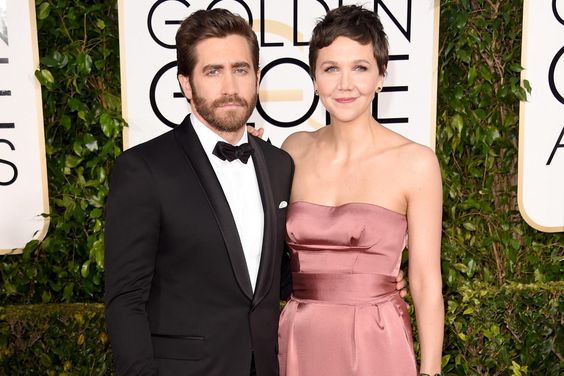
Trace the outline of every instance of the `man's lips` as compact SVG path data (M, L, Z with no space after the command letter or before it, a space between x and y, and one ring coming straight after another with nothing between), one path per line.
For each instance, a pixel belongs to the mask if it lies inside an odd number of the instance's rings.
M334 100L338 103L350 103L354 101L355 101L356 98L354 97L347 97L345 98L337 98Z

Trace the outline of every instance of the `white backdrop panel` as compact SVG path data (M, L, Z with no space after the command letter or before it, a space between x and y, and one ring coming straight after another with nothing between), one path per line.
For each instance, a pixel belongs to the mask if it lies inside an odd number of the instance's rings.
M524 15L522 64L525 69L522 74L522 79L529 81L533 91L526 102L521 102L520 115L519 159L519 177L518 192L520 212L529 225L541 231L552 232L564 231L564 47L564 0L525 0Z
M34 74L39 64L35 10L35 0L0 0L0 192L0 254L20 252L27 242L33 239L44 239L48 226L48 220L41 215L49 212L47 188L41 88Z

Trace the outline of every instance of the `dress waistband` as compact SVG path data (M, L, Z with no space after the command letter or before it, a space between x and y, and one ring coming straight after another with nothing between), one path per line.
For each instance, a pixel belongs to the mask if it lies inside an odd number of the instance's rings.
M353 312L352 326L353 362L350 375L356 375L359 365L359 359L358 355L367 345L365 331L368 323L375 322L382 331L395 318L390 315L390 307L394 307L397 315L402 322L408 342L411 343L411 329L409 316L406 305L396 289L395 277L372 273L364 274L310 273L293 272L292 276L293 280L293 296L285 307L280 326L282 330L286 331L286 335L281 336L280 348L287 349L287 359L299 359L298 348L294 343L294 336L297 331L294 327L298 320L298 312L308 312L306 318L324 320L324 316L317 314L314 307L318 304L328 304L347 305L347 312ZM300 321L300 328L304 327L306 321ZM373 342L367 346L374 346Z
M379 274L370 273L362 274L328 273L310 273L292 272L293 296L298 299L325 301L334 303L341 302L345 304L356 304L375 301L386 300L392 295L397 292L395 277Z

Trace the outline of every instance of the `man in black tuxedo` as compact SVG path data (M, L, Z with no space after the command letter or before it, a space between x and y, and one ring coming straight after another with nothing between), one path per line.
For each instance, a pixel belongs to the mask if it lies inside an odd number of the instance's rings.
M114 168L106 211L105 295L106 318L118 375L157 375L278 376L277 335L285 219L294 165L288 154L247 133L245 125L255 106L259 79L257 38L247 22L225 10L196 11L181 24L176 37L179 81L193 111L176 129L123 153L118 159Z

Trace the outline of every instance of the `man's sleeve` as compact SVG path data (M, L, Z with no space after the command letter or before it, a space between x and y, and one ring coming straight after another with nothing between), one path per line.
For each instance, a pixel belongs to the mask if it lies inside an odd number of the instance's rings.
M154 179L145 161L139 156L133 153L126 153L119 157L113 171L108 199L106 204L105 251L105 292L104 296L106 321L117 375L156 375L156 371L146 308L153 276L159 235L159 202L155 190Z
M290 250L285 242L284 251L282 256L281 269L281 279L280 296L281 300L285 300L285 301L289 300L290 296L292 292L292 280L291 267L290 263L291 261L291 257Z
M292 292L292 284L291 261L291 252L286 242L284 242L284 247L281 264L281 277L280 296L282 300L288 300ZM288 154L290 172L289 173L289 184L287 197L290 198L294 172L295 170L295 166L293 161L289 154Z

